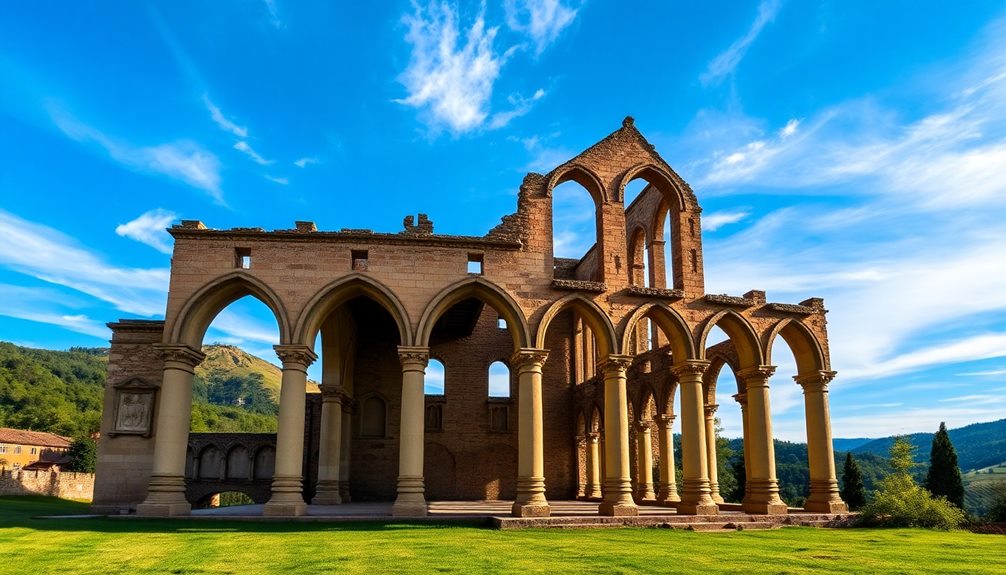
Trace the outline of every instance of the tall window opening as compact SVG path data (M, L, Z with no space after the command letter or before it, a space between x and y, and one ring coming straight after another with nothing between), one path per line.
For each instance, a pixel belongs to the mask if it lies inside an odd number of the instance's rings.
M424 393L427 395L445 395L445 369L443 363L436 359L431 358L426 369L424 384Z
M587 190L577 182L567 181L552 189L553 214L552 219L553 243L553 253L555 257L582 260L597 242L598 224L597 212L595 202ZM581 262L580 269L575 269L575 276L579 279L593 279L600 262L594 262L590 269L582 269L585 262ZM561 265L557 262L557 268ZM557 275L561 272L557 270Z
M386 402L379 396L374 395L367 398L362 402L360 414L361 414L361 423L360 436L366 438L383 438L386 436L387 410Z
M511 386L510 371L507 365L501 361L496 361L491 364L488 371L488 396L492 398L509 398L511 395Z

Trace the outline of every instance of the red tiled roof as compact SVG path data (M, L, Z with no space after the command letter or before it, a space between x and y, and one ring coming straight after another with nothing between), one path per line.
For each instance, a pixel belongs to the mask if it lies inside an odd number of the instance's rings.
M0 428L0 443L11 444L46 447L67 448L72 444L69 438L47 432L41 432L22 430L10 428Z

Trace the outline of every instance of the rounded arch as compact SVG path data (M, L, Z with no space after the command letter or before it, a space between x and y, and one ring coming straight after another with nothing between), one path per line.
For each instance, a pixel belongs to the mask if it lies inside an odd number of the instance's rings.
M608 203L608 199L605 187L599 176L591 170L579 164L571 164L556 168L549 176L545 190L546 196L551 197L553 188L568 181L575 181L588 191L597 206Z
M678 210L685 210L687 205L682 189L674 177L661 167L652 163L646 163L634 167L625 172L619 182L617 190L617 196L620 200L624 199L625 188L627 184L636 179L643 179L663 193L665 199L676 199Z
M279 328L280 344L291 343L291 330L287 311L277 293L261 280L244 271L234 271L210 281L190 296L174 319L170 330L164 331L168 342L184 343L195 349L200 349L205 332L218 314L229 305L240 298L250 295L263 303L273 312Z
M478 298L492 307L506 320L508 329L514 343L515 350L529 346L531 340L530 329L526 317L514 299L502 288L481 277L471 277L452 284L441 291L426 307L420 320L415 340L417 346L428 346L433 328L440 316L457 303L472 297Z
M740 369L764 365L764 356L755 330L747 320L732 310L722 310L710 318L706 323L700 335L699 344L700 359L705 359L706 343L709 334L714 326L720 326L733 344L738 356Z
M673 361L675 362L687 359L696 359L696 354L690 328L680 314L668 305L661 303L647 303L640 306L625 320L622 332L621 349L625 350L629 349L633 331L641 319L648 317L657 324L667 337L670 343Z
M806 325L799 321L791 318L786 318L779 322L772 330L769 335L766 347L765 356L768 363L772 362L773 345L777 336L783 337L793 353L796 360L798 373L803 374L815 373L829 368L822 349L818 340Z
M312 346L318 331L329 314L343 304L354 298L363 296L373 300L383 307L391 316L398 327L401 345L406 346L412 345L412 336L408 314L401 302L391 289L377 280L360 273L353 273L331 282L316 293L309 301L297 322L294 332L294 342Z
M593 301L589 300L578 294L571 294L553 302L548 308L539 323L536 340L536 346L540 349L545 349L545 337L550 323L558 314L567 309L574 309L588 325L597 341L598 353L600 357L619 353L619 342L616 336L614 327L608 317Z

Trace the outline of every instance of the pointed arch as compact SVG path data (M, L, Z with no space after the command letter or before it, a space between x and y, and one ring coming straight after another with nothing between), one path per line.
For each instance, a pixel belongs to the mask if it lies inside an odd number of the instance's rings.
M597 341L599 359L619 352L619 342L616 336L614 328L606 314L598 307L596 303L578 294L571 294L553 302L548 308L539 323L536 340L536 347L545 349L545 337L551 321L560 313L568 309L574 309L588 325Z
M777 336L781 336L789 346L796 359L798 374L810 374L830 369L818 340L806 325L799 321L791 318L786 318L779 322L772 330L769 335L765 351L766 362L771 364L772 358L773 345Z
M591 432L601 432L603 429L603 409L595 401L592 406L590 419L589 423Z
M195 349L201 349L206 330L221 311L235 301L249 295L259 300L273 312L279 329L279 344L286 344L291 342L291 331L287 311L282 301L275 291L261 280L245 271L234 271L210 281L190 296L172 322L170 329L165 330L166 342L177 342L184 343Z
M647 408L652 401L653 411L650 415L650 417L657 415L660 411L656 393L652 386L648 384L644 384L640 386L638 394L638 402L635 411L638 421L643 421L647 413Z
M629 268L629 284L636 286L646 286L647 280L645 273L647 265L645 261L649 242L646 231L643 226L638 225L629 236L628 254Z
M741 393L745 390L743 383L736 375L740 368L736 360L736 353L732 347L732 342L728 340L711 348L706 351L706 359L711 362L703 377L703 392L705 396L704 403L709 404L714 404L719 377L724 367L729 367L735 378L737 393ZM722 347L729 345L729 350Z
M479 299L492 307L506 320L508 329L514 342L515 350L529 346L531 340L529 324L523 312L515 300L502 288L482 277L470 277L450 285L442 290L426 307L420 320L415 340L419 346L429 346L430 337L434 326L443 313L459 302L472 297Z
M625 320L622 332L622 349L628 351L634 329L642 318L647 317L657 324L667 337L671 346L674 361L697 358L690 328L678 312L668 305L661 303L647 303L640 306Z
M764 356L755 330L747 320L732 310L722 310L710 318L706 323L700 335L699 342L700 359L706 359L706 342L709 334L714 326L720 326L733 344L738 354L739 367L742 369L764 365Z
M626 171L619 182L616 195L619 200L624 200L625 186L635 179L643 179L651 185L660 190L666 200L675 200L679 211L684 211L689 207L681 186L675 177L658 165L653 163L646 163L635 166Z
M545 190L546 196L551 197L553 188L568 181L575 181L588 191L595 203L595 207L608 203L608 198L605 187L600 177L590 169L580 164L569 164L558 167L549 174Z
M401 345L412 346L412 336L408 314L401 302L390 288L370 276L359 273L353 273L330 283L317 292L309 301L298 319L294 333L296 343L313 346L317 334L326 318L341 305L354 298L362 296L373 300L383 307L391 316L398 327Z

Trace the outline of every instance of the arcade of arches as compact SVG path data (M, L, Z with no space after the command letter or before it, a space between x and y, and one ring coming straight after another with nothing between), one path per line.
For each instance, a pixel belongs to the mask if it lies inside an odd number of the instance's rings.
M750 513L786 514L776 480L769 398L769 385L803 386L810 469L809 512L844 512L837 490L826 389L832 378L823 301L814 297L797 304L769 303L759 290L736 296L705 294L699 205L692 190L653 149L627 117L621 128L548 174L527 174L519 190L516 211L481 238L436 234L427 216L407 217L398 234L365 230L319 231L312 222L297 222L295 229L267 231L257 228L209 229L198 221L184 221L169 230L175 239L165 321L122 320L114 324L94 497L96 511L130 509L157 516L184 514L213 491L241 491L264 503L265 515L300 515L309 503L335 505L349 501L394 500L393 515L424 516L428 500L509 500L516 516L547 516L550 501L578 498L597 502L600 515L634 515L640 505L664 505L681 514L713 514L730 502ZM256 437L252 448L237 434L227 434L226 445L205 434L189 437L193 376L207 328L222 309L246 295L262 301L273 313L280 333L274 349L282 365L277 434ZM726 365L734 372L742 416L746 479L744 501L725 502L719 490L713 422L718 375ZM569 181L580 185L595 204L597 242L579 259L553 257L552 189ZM773 381L772 346L780 336L794 353L799 371L795 382ZM443 388L426 389L426 369L432 358L443 364ZM321 361L321 394L307 392L307 368ZM680 473L675 472L672 421L681 423ZM646 184L630 206L623 205L626 185L639 179ZM727 334L722 344L706 343L715 327Z

